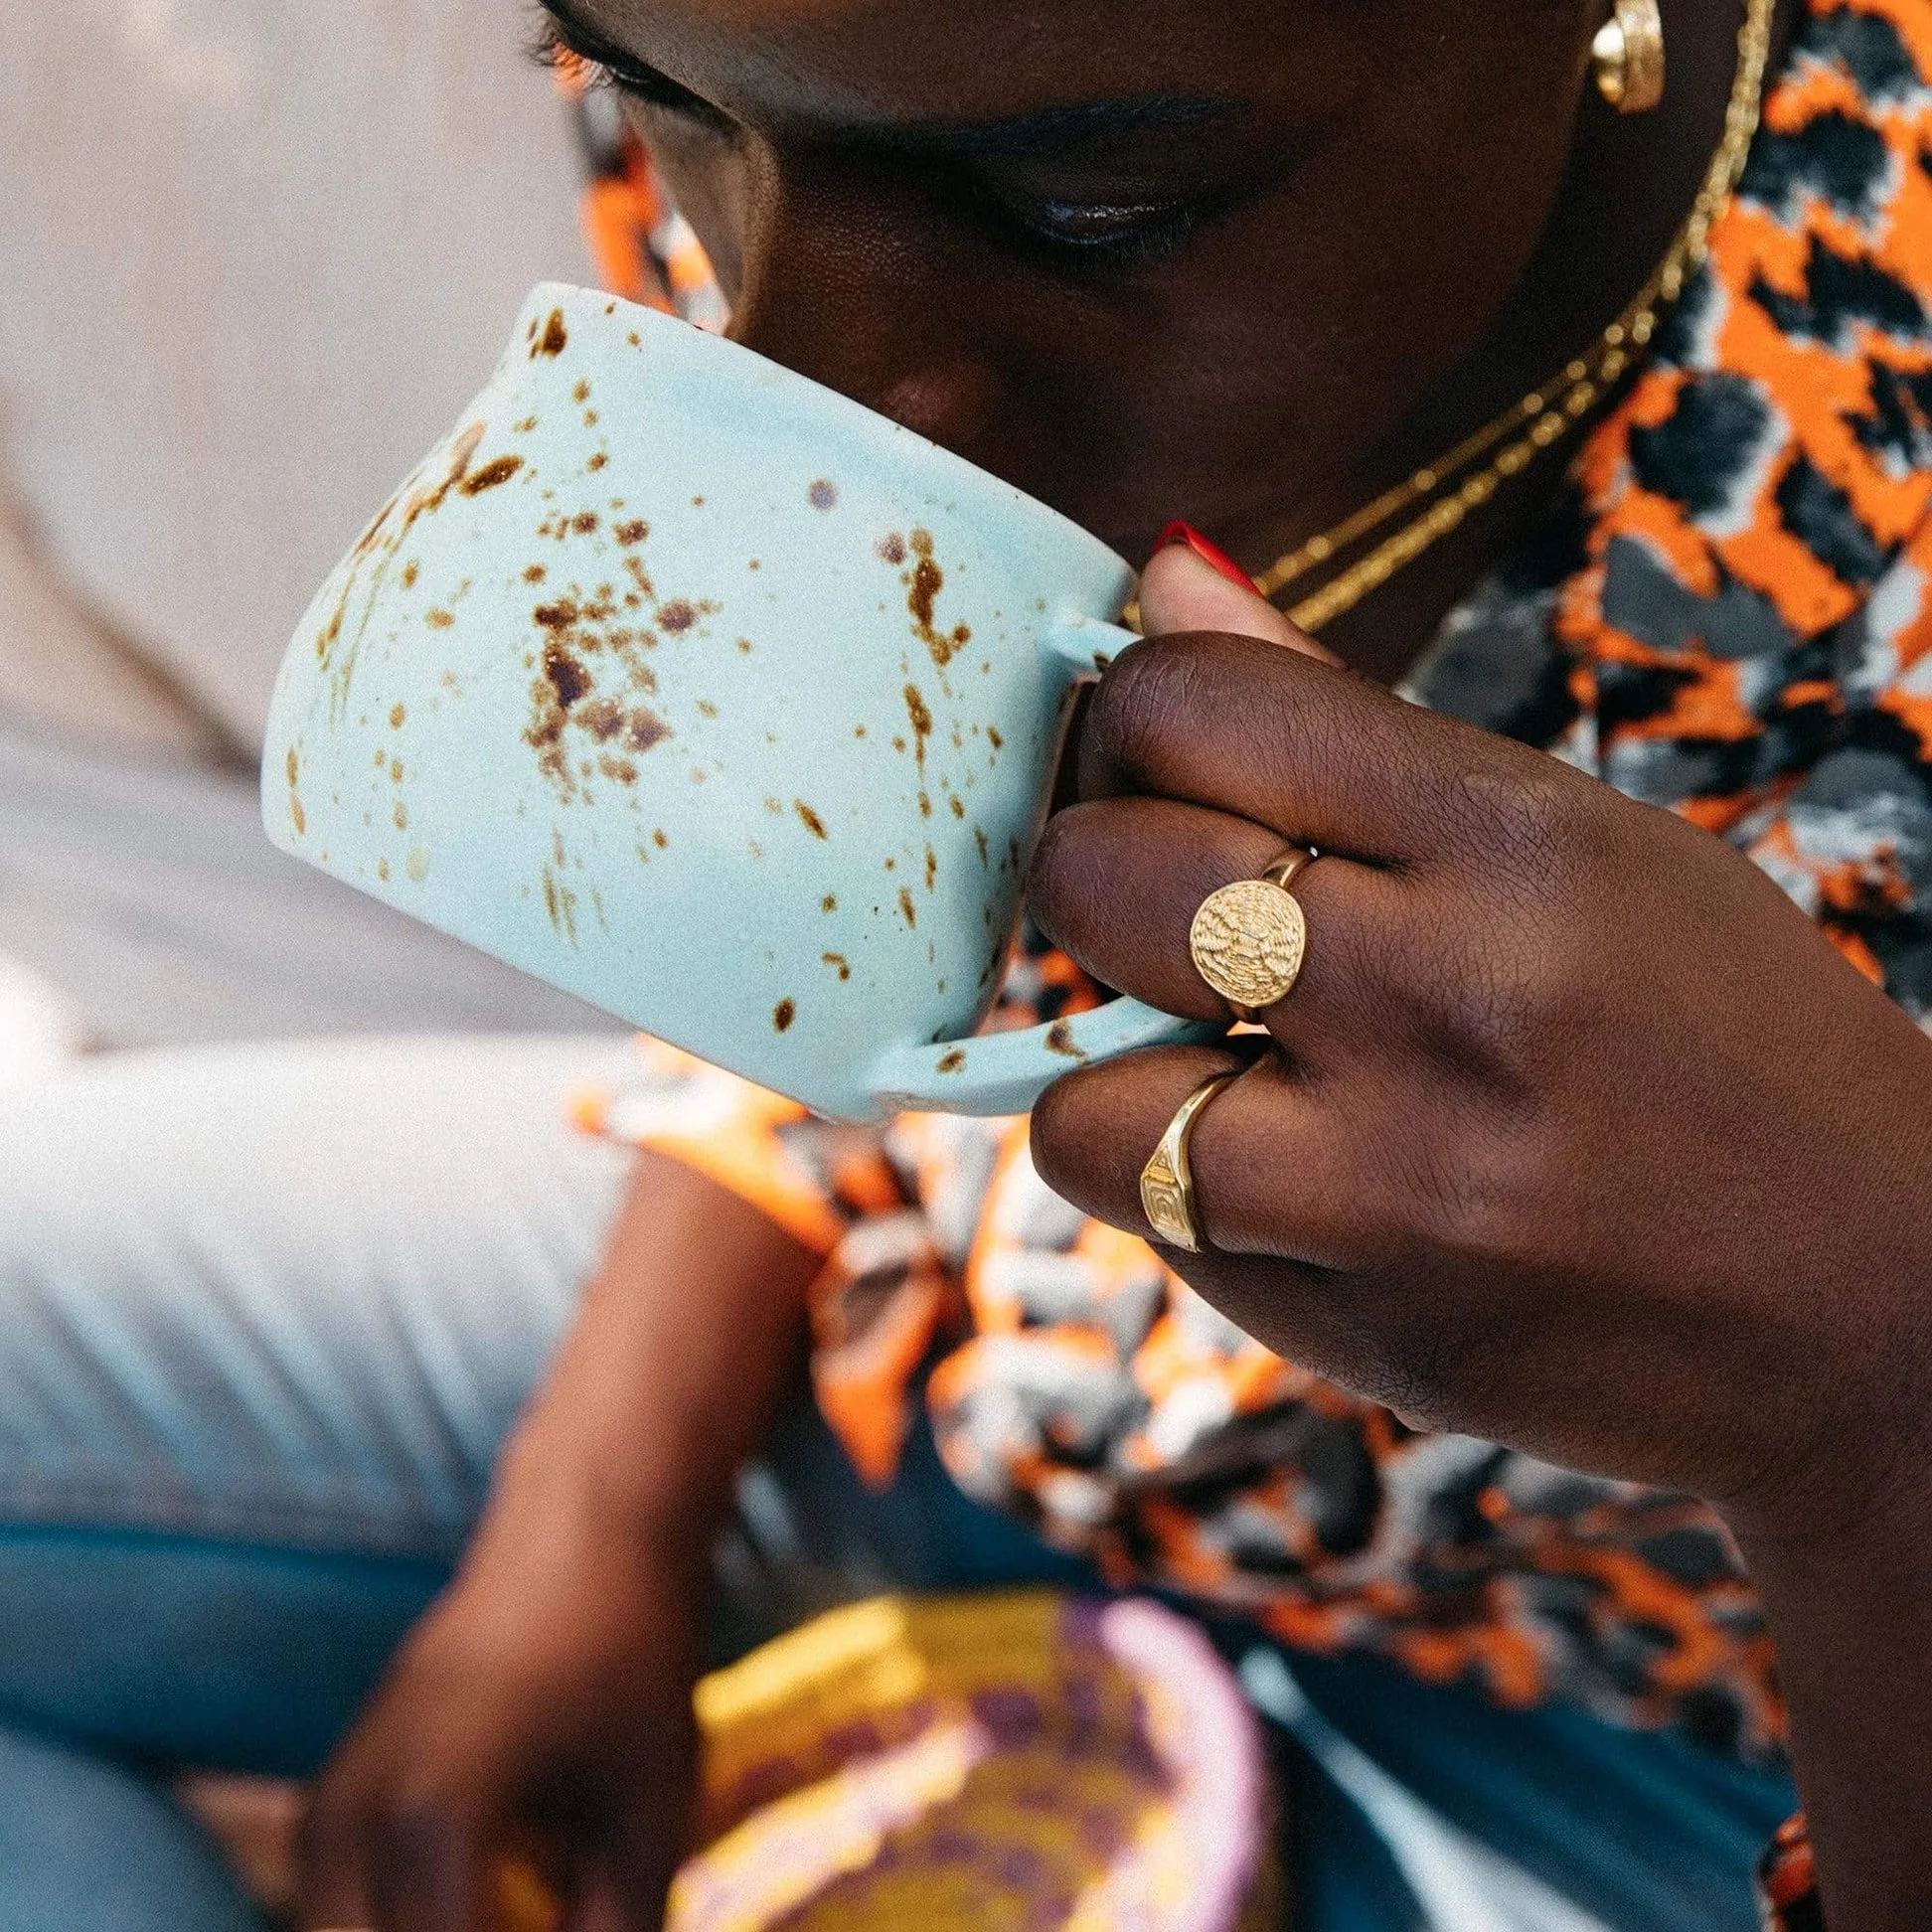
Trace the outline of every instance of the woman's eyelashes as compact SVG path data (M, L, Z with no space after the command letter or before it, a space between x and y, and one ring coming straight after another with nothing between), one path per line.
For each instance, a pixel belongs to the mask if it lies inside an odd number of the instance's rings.
M1049 258L1076 269L1132 265L1156 258L1181 246L1217 205L1210 199L1043 195L1024 192L981 176L969 176L963 183L965 198L1021 244L1046 252Z
M1073 250L1142 254L1176 245L1197 221L1197 212L1187 204L1095 203L1051 201L1027 209L1008 204L1009 213L1037 238Z
M539 65L557 68L568 63L578 65L590 85L608 85L653 107L676 113L715 129L730 127L729 117L708 100L657 70L620 51L597 42L574 27L567 29L553 16L543 16L530 48Z
M1113 193L1063 194L1011 178L1004 167L904 155L892 142L882 142L873 158L882 169L934 167L949 180L952 198L1004 234L1010 242L1043 256L1045 264L1079 271L1138 265L1172 251L1228 198L1224 195L1195 197ZM576 66L588 85L608 85L627 96L712 133L737 134L738 122L707 98L625 51L605 43L576 23L545 12L530 45L531 56L546 67ZM857 148L876 145L860 134Z

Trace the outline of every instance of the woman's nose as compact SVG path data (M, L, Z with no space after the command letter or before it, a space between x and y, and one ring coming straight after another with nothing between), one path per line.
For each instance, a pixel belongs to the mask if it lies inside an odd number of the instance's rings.
M965 244L934 220L929 198L883 191L877 169L856 181L835 161L775 163L752 201L740 292L729 330L734 339L948 447L982 457L1002 415L1003 388L991 342L970 332L982 304L961 298L971 283Z

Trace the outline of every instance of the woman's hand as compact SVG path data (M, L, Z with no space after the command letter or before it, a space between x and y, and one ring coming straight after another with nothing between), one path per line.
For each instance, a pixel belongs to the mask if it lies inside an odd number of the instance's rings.
M660 1926L665 1892L682 1852L696 1772L691 1690L697 1670L703 1594L686 1563L612 1535L608 1526L559 1517L482 1550L412 1634L313 1798L303 1834L306 1924L398 1932L652 1932Z
M303 1836L305 1924L383 1932L655 1932L684 1840L695 1765L691 1690L700 1663L713 1541L729 1509L735 1476L794 1387L805 1339L804 1293L817 1259L736 1196L671 1161L646 1153L575 1326L499 1466L492 1503L456 1580L413 1633L319 1784Z
M1178 1015L1226 1014L1192 964L1187 933L1201 899L1300 843L1325 855L1294 884L1309 925L1307 964L1291 994L1261 1016L1276 1045L1202 1114L1192 1153L1208 1251L1168 1258L1206 1297L1269 1346L1426 1426L1474 1432L1592 1470L1689 1489L1753 1522L1864 1513L1884 1486L1923 1467L1932 1233L1932 1046L1752 865L1709 835L1527 749L1415 708L1325 663L1273 611L1179 549L1151 564L1142 596L1152 640L1122 655L1095 695L1080 755L1082 801L1050 821L1035 871L1034 907L1046 928L1096 978ZM1050 1186L1097 1216L1144 1234L1137 1175L1184 1096L1234 1053L1170 1048L1075 1072L1049 1091L1034 1115L1035 1159Z

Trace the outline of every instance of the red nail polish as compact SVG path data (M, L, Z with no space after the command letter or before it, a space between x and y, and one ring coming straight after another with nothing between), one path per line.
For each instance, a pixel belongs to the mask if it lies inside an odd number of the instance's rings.
M1232 559L1184 521L1174 520L1163 532L1156 546L1157 551L1175 544L1183 544L1225 578L1250 591L1255 587L1252 579Z

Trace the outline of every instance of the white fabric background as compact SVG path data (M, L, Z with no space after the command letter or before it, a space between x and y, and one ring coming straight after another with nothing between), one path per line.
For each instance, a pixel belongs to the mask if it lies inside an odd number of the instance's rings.
M550 79L521 57L532 16L523 0L0 0L0 966L26 964L66 1002L69 1026L96 1045L137 1045L358 1031L599 1028L588 1010L401 918L272 852L258 831L249 769L276 663L308 595L367 518L485 378L532 281L591 274L576 226L577 155ZM117 634L155 661L158 681L114 651Z

